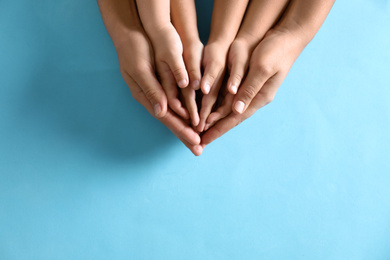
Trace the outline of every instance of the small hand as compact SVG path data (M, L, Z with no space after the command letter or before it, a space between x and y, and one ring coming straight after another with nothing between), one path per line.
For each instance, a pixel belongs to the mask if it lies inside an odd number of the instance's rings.
M185 105L190 115L192 126L195 127L199 124L199 118L198 109L196 101L196 93L195 91L199 89L200 85L201 75L201 62L203 51L203 45L199 39L197 39L186 45L184 45L184 51L183 56L187 71L188 71L190 80L190 86L182 89L181 90Z
M197 131L201 132L205 130L206 121L212 110L218 97L219 91L224 79L226 68L226 62L229 45L224 44L217 42L213 42L207 44L204 50L203 59L204 74L201 81L201 88L204 95L202 99L200 113L200 122L197 127Z
M177 86L181 88L186 88L190 82L183 58L183 47L179 36L172 24L168 22L168 24L160 28L150 35L155 55L155 62L159 79L168 99L168 106L184 119L188 119L189 117L188 111L184 108L178 97L179 94Z

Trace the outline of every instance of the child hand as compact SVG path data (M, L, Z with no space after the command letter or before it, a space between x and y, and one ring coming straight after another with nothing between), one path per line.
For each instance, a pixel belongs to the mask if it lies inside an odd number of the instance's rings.
M164 90L166 92L169 107L184 119L188 119L189 118L187 110L182 105L178 97L178 91L177 86L184 89L190 83L183 59L183 47L179 35L171 22L170 13L170 0L137 0L137 7L143 26L151 41L155 55L155 61L157 72Z
M180 37L183 45L183 54L184 62L189 76L190 84L189 82L190 87L181 89L181 93L185 104L191 118L192 126L197 126L199 123L199 118L196 100L196 94L195 90L198 90L200 86L201 76L201 63L203 51L203 45L199 38L197 25L195 4L194 0L171 0L171 16L172 22Z
M248 4L249 0L214 0L212 18L209 39L204 51L203 62L204 74L201 83L201 88L204 95L202 99L202 103L200 113L200 122L196 129L200 132L204 131L205 123L213 108L218 97L219 91L225 74L227 57L229 48L235 38L241 23Z
M183 47L179 36L172 24L168 24L153 35L152 43L155 51L155 62L159 78L167 97L169 107L184 119L188 119L189 117L188 111L183 107L181 102L178 97L179 94L177 86L181 88L186 88L189 83L189 79L183 58Z
M203 51L203 45L199 39L195 40L189 44L184 44L184 53L183 55L187 70L189 74L190 82L190 86L185 88L181 89L182 96L184 100L185 105L189 113L191 120L192 126L195 127L199 124L200 119L199 117L197 104L196 99L196 90L200 88L201 72L201 62Z

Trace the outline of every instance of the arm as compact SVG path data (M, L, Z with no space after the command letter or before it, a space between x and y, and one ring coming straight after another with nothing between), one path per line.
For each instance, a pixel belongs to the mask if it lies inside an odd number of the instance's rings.
M198 155L202 153L202 148L198 145L200 141L199 135L190 127L187 125L169 109L167 107L167 99L163 90L154 73L153 52L149 41L141 25L137 12L134 0L98 0L99 7L102 15L103 20L116 48L118 55L121 73L131 92L133 97L140 103L153 115L157 118L173 132L194 154Z

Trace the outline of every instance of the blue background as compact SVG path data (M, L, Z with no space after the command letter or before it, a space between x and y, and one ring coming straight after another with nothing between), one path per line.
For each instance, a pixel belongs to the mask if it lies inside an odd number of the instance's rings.
M195 157L162 125L148 114L144 108L135 102L120 75L115 50L102 22L96 1L2 0L0 4L0 259L390 259L390 39L390 1L337 1L324 25L296 62L273 102L246 121L207 147L201 157ZM201 36L207 38L211 2L204 0L199 11Z

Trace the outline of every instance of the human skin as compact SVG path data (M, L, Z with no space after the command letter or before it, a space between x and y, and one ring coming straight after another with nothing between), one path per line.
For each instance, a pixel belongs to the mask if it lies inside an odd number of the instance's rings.
M199 89L201 77L201 63L203 52L203 45L200 40L197 26L196 9L194 0L171 0L171 13L172 23L176 29L181 39L183 46L183 56L186 68L189 75L190 87L180 89L187 109L191 118L192 126L196 127L199 123L199 116L197 107L195 90Z
M189 78L183 58L183 48L181 40L176 30L171 22L170 15L170 0L136 0L138 12L142 25L146 32L152 44L155 55L155 62L159 79L167 96L169 107L184 119L188 119L189 115L187 110L182 104L178 96L179 94L177 86L184 88L189 85Z
M203 64L204 72L201 82L201 88L204 95L202 99L200 113L200 122L197 127L198 132L204 131L206 121L217 99L220 88L225 74L227 57L228 51L232 42L235 38L243 18L249 0L214 0L209 40L204 50L202 64Z
M98 2L102 17L108 32L112 39L118 55L121 73L130 90L133 97L148 110L147 111L155 117L166 126L196 155L200 155L204 149L199 145L200 137L186 122L167 107L167 98L163 89L156 77L155 72L155 66L153 58L153 50L150 42L141 24L137 11L135 0L98 0ZM159 111L155 110L157 103L160 107Z
M233 99L233 103L232 112L227 116L219 121L202 136L202 145L203 147L219 137L249 117L260 108L270 103L273 99L279 87L285 78L292 65L305 47L313 38L323 23L335 0L292 0L278 23L267 33L254 50L249 62L249 66L248 73Z
M237 35L229 50L228 61L229 78L227 82L227 90L229 91L224 98L223 103L215 112L211 113L206 122L205 130L209 129L209 127L213 125L219 120L227 116L232 110L233 95L237 93L238 88L244 78L248 68L250 58L254 49L269 30L277 21L280 17L288 4L289 0L252 0L249 4L244 18Z

